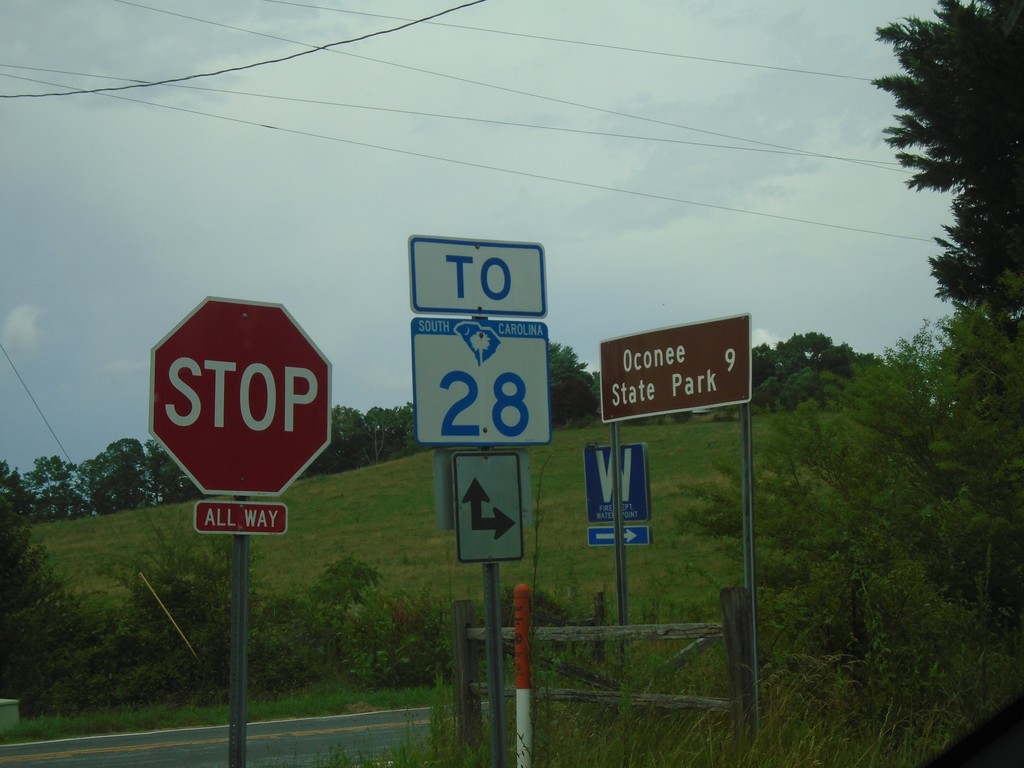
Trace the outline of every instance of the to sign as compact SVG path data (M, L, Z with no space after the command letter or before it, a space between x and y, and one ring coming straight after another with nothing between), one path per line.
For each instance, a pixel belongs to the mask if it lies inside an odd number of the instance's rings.
M279 495L330 442L330 363L281 305L207 298L153 348L151 358L150 432L204 493L214 495Z
M411 325L413 365L415 438L419 443L430 445L523 445L550 443L551 433L546 325L535 321L429 318L415 318Z
M544 317L547 313L543 248L540 244L414 236L409 239L411 303L414 312L427 313Z
M751 375L750 314L662 329L603 341L600 345L602 420L610 422L652 415L747 402L751 399Z

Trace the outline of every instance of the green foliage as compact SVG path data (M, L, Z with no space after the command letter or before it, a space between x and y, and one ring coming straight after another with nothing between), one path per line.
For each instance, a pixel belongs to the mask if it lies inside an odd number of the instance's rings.
M351 557L343 557L326 566L322 575L310 590L310 596L321 614L341 615L355 606L364 604L367 591L379 584L381 575L378 570Z
M69 615L73 613L74 604L61 584L54 578L46 560L46 552L41 548L31 544L31 528L23 518L13 512L5 498L0 495L0 690L7 691L33 690L42 681L49 681L51 674L61 668L61 655L53 653L52 641L66 634ZM31 697L23 704L23 711L32 712L35 703Z
M935 20L911 18L878 29L878 39L892 46L904 72L875 80L876 85L894 96L900 111L895 126L887 129L889 144L898 149L899 163L915 172L907 183L911 188L953 191L953 225L944 227L949 239L935 238L944 251L930 260L940 296L976 308L987 302L998 315L1020 319L1024 301L1012 285L1024 272L1024 149L1019 138L1024 134L1024 28L1019 21L1011 30L1004 25L1012 3L1008 0L981 0L964 4L959 0L939 0Z
M354 684L374 689L432 685L438 676L450 674L450 631L447 608L426 590L385 592L377 588L382 575L376 569L351 557L343 557L330 564L308 593L306 612L315 647L311 649L321 668Z
M439 676L450 679L451 665L450 610L425 588L419 591L373 592L368 595L365 604L353 615L340 640L344 679L373 689L431 685Z
M121 510L145 506L147 502L147 484L145 474L146 460L143 446L137 439L125 438L112 443L99 455L82 463L78 468L78 473L84 486L84 494L93 514L107 514Z
M1022 687L1024 672L1018 638L1024 604L1024 518L1020 514L1022 495L1024 341L1010 339L981 311L963 310L941 328L926 327L918 336L889 350L879 364L867 367L825 408L808 401L787 416L776 416L770 438L759 445L755 484L763 649L768 665L786 668L791 658L836 658L836 672L849 680L854 694L848 716L878 721L892 713L913 718L928 711L930 728L939 720L950 730L980 716ZM733 537L738 534L738 481L704 483L699 490L701 507L692 509L685 522L714 535Z
M0 460L0 500L6 501L11 511L29 520L34 500L31 493L26 489L22 476L16 468L11 470L6 461Z
M78 517L86 513L87 507L76 465L57 456L36 458L33 468L24 475L24 488L31 496L28 513L28 518L39 521L68 519Z
M587 363L580 361L575 351L567 345L551 342L548 349L552 424L564 425L581 421L590 421L599 413L599 401L595 385L595 376L587 370Z
M93 705L94 690L83 686L83 671L101 643L109 623L105 615L92 613L52 572L43 549L30 544L31 529L23 519L9 511L6 501L0 496L0 689L19 698L22 715L29 716L41 711L63 712ZM104 684L109 681L110 670Z
M372 407L364 414L357 409L346 406L334 406L331 411L331 443L306 472L307 476L338 473L377 463L408 454L419 449L414 441L413 407L410 402L403 406L391 408Z
M318 654L336 675L339 671L344 658L344 638L349 631L357 608L365 603L367 592L379 584L381 576L379 571L351 557L343 557L326 566L322 575L309 589L307 613L309 628L318 645Z
M858 366L867 364L874 359L872 355L856 353L848 344L835 345L830 337L815 332L804 334L794 334L789 340L777 342L774 346L760 344L752 349L752 370L753 404L763 409L791 411L801 403L810 400L823 404L826 399L826 391L830 384L852 379Z
M0 474L0 491L11 497L20 513L37 522L54 521L114 513L121 510L189 500L199 496L195 486L155 440L148 440L144 447L138 440L125 438L112 443L100 454L77 465L55 456L37 458L32 469L21 478L17 472L9 473L4 462Z
M903 342L887 355L887 365L871 372L849 392L848 406L853 418L875 437L876 462L886 461L916 495L920 525L929 533L921 545L931 563L929 572L955 599L976 600L975 579L990 556L992 565L989 587L995 611L1004 612L1012 625L1024 605L1024 526L1020 513L1024 495L1024 340L1008 338L983 311L961 311L940 329L927 328L911 342Z
M200 498L199 492L194 484L156 440L150 439L145 442L143 474L147 491L146 505L156 505L178 503Z

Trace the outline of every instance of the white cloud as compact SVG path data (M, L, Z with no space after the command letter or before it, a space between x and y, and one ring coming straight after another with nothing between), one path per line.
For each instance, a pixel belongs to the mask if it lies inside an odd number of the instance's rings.
M42 314L42 309L28 304L22 304L11 310L5 319L0 334L4 347L10 352L34 352L41 340L43 335L38 325L38 320Z
M779 342L785 340L766 329L760 328L752 328L752 335L751 344L756 347L762 344L766 344L772 347Z

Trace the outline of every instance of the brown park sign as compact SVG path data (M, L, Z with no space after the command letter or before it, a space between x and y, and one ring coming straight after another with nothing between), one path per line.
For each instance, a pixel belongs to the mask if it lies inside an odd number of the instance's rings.
M751 400L751 322L749 314L660 329L602 341L600 347L602 418L605 422L747 402Z

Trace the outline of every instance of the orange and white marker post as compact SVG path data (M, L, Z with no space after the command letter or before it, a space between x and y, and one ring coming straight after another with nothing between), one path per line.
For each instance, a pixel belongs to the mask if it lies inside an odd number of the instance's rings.
M531 594L530 587L525 584L518 584L514 590L514 653L516 680L516 727L517 731L516 748L518 768L531 768L533 747L531 709L532 683L531 679L530 634L530 610Z

